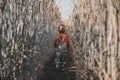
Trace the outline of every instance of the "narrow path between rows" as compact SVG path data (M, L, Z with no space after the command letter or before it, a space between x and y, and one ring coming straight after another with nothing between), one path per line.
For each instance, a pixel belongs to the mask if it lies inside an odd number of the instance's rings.
M47 62L41 73L43 74L38 75L37 80L75 80L75 78L76 72L71 72L67 70L65 71L58 71L55 67L54 58L54 54L51 58L50 56L50 60L48 61Z

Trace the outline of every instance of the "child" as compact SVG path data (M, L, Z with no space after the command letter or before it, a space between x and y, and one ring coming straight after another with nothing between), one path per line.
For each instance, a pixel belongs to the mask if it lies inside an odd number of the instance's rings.
M68 62L68 57L69 59L68 53L68 49L70 45L69 40L67 34L65 34L65 26L62 24L58 26L58 29L59 33L56 37L54 41L54 47L56 48L55 55L56 55L55 60L56 67L57 69L61 69L64 70L65 68L66 66L67 68Z

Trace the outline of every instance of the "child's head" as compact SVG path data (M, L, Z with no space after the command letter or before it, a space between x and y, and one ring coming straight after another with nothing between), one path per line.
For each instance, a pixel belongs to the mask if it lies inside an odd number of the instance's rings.
M65 33L65 26L62 24L58 26L58 29L59 33Z

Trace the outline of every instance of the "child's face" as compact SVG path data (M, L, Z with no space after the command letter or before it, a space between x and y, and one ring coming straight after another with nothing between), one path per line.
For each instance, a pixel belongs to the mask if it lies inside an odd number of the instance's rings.
M59 29L60 32L63 28L63 26L60 26Z

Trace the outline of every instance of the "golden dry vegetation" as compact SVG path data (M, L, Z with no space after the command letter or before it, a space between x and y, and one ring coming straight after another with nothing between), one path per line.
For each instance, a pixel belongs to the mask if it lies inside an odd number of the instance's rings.
M46 67L47 66L53 64L50 62L54 51L53 43L54 39L54 38L57 32L57 28L56 28L60 23L64 23L66 25L67 33L69 36L71 42L71 46L73 50L73 54L74 64L75 64L77 69L76 73L75 80L120 80L120 0L73 0L74 3L75 1L75 8L71 16L68 20L63 22L61 19L61 15L57 7L54 2L54 0L0 0L0 80L47 80L44 78L42 79L40 78L44 73L45 70L47 74L48 73ZM65 79L63 73L62 75L54 76L57 80ZM52 72L49 72L50 75L46 75L50 77L52 74ZM53 72L54 75L57 74ZM53 79L55 78L50 78Z

